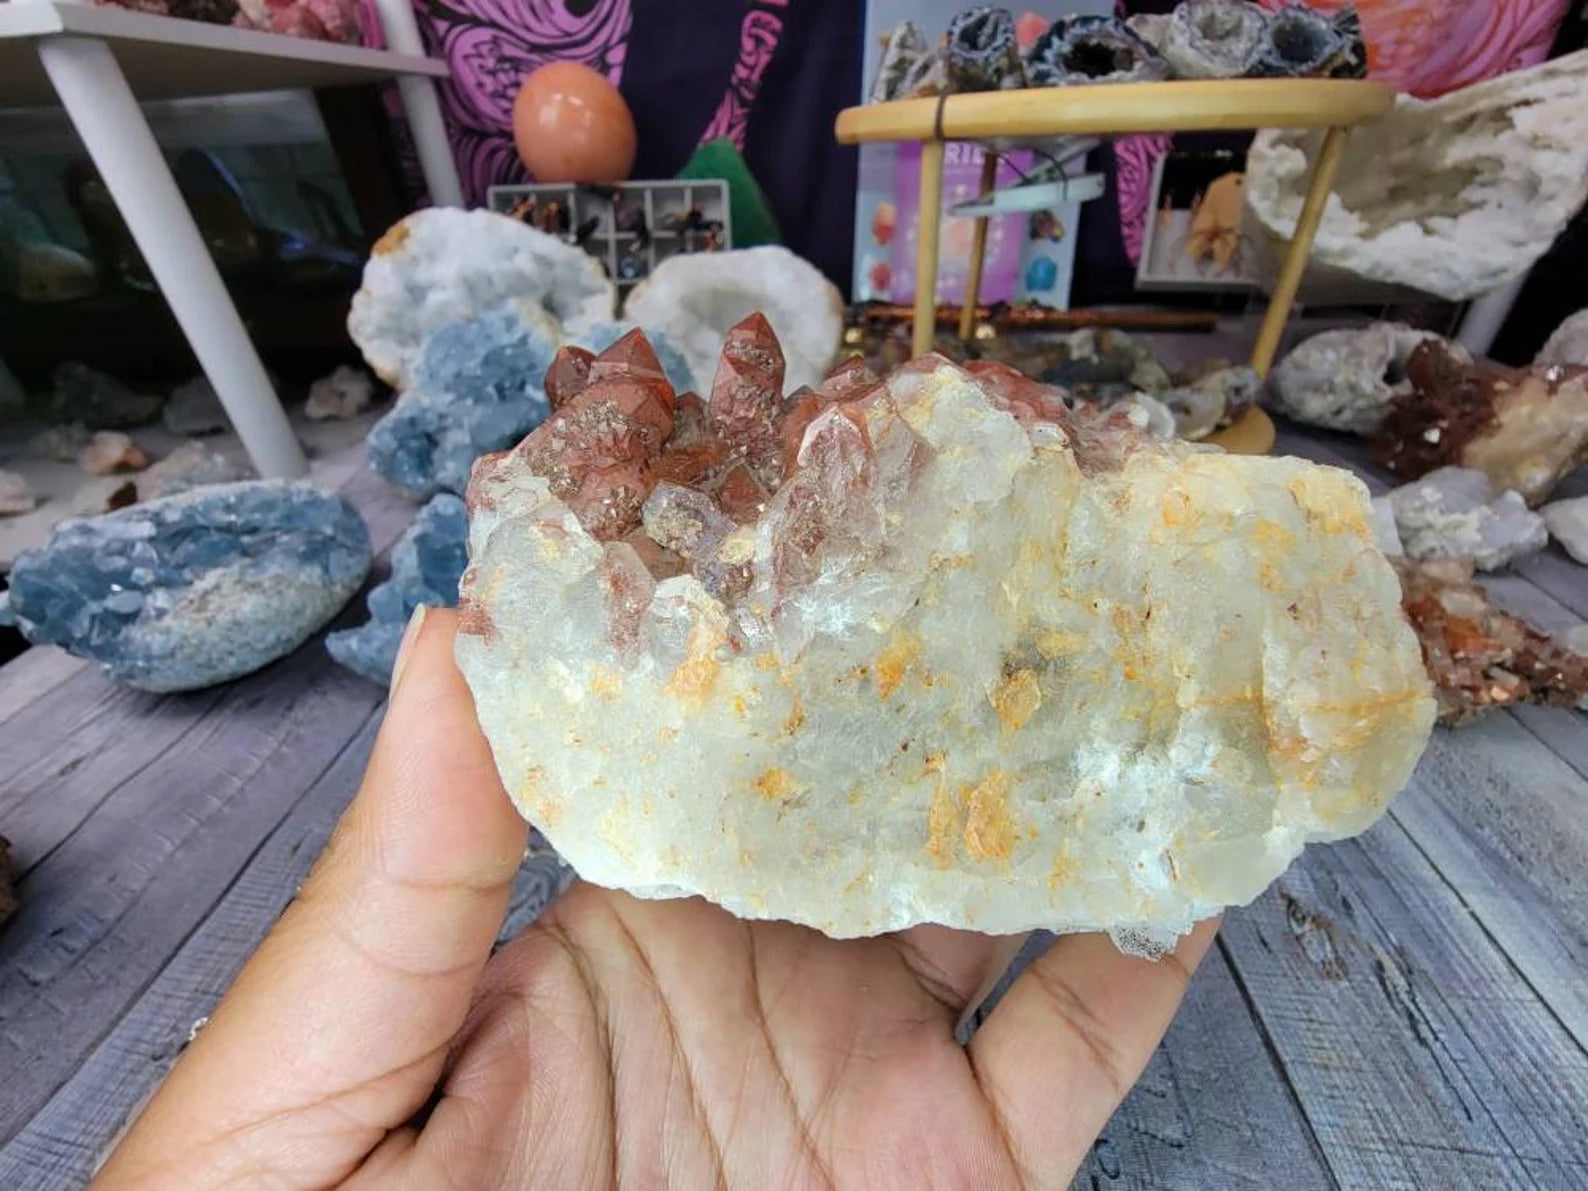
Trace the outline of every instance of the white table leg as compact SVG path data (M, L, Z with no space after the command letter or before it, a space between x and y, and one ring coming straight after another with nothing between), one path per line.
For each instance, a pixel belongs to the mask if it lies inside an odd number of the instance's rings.
M1510 314L1512 308L1528 278L1529 273L1525 271L1511 281L1474 299L1468 306L1456 335L1457 340L1475 356L1486 356Z
M40 40L38 50L45 70L88 151L257 470L264 477L294 477L307 472L307 461L198 229L110 47L101 39L71 36Z
M399 91L431 202L435 206L461 207L465 205L460 180L447 136L434 80L427 76L403 76L398 81ZM412 0L376 0L376 8L389 50L424 57L426 52L416 21Z

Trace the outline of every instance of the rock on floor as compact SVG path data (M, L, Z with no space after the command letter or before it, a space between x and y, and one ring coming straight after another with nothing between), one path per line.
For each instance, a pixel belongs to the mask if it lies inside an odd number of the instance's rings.
M1541 513L1550 533L1573 559L1588 566L1588 497L1579 497L1554 502L1543 507Z
M1268 382L1274 408L1295 420L1320 427L1366 435L1374 433L1392 402L1413 390L1405 368L1410 355L1423 342L1441 336L1396 323L1376 322L1365 327L1330 330L1311 336L1297 345L1275 368ZM1453 345L1453 349L1465 357L1465 350Z
M1480 570L1491 571L1544 548L1549 537L1542 516L1528 509L1518 492L1508 491L1496 497L1490 478L1478 470L1445 466L1391 492L1387 497L1406 556L1416 559L1471 558Z
M338 612L363 582L372 557L368 533L358 514L344 498L301 482L258 481L203 488L96 517L62 522L43 547L20 554L12 570L10 591L0 598L0 620L15 622L34 644L53 644L98 663L109 679L158 692L198 689L250 673L296 649Z
M458 600L458 582L467 564L467 527L463 499L445 492L427 503L391 552L391 576L373 588L368 597L369 621L355 628L330 633L325 646L337 662L372 681L388 685L406 624L417 606L455 607Z

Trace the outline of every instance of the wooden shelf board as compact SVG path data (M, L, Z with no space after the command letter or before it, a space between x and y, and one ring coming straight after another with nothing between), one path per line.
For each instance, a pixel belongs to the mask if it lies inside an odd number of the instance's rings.
M0 4L0 106L53 105L58 101L38 59L34 43L44 38L77 35L101 38L110 43L134 93L142 100L365 84L408 75L447 76L446 64L427 58L343 44L247 30L115 8L51 0L14 0Z
M944 140L1028 138L1042 140L1065 134L1118 134L1163 131L1200 131L1296 127L1346 127L1376 119L1393 107L1395 90L1385 84L1353 80L1275 79L1238 79L1036 88L950 95L942 104L941 136ZM839 113L834 131L842 144L933 139L938 129L939 98L923 98L851 107Z

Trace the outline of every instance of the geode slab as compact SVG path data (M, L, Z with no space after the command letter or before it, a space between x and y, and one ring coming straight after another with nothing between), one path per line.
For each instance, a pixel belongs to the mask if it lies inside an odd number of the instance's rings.
M1470 361L1435 340L1420 345L1408 359L1407 374L1414 391L1394 401L1373 442L1374 457L1404 478L1415 479L1440 466L1452 464L1484 471L1498 491L1514 489L1532 506L1545 499L1558 480L1588 456L1588 368L1553 365L1514 369L1489 361Z
M1337 14L1327 16L1299 3L1291 3L1273 13L1266 25L1261 46L1251 73L1271 77L1308 77L1363 78L1367 72L1367 55L1358 14L1349 4Z
M1401 95L1392 114L1352 130L1313 245L1313 268L1339 270L1367 280L1410 287L1453 302L1475 298L1524 273L1552 245L1588 195L1588 106L1582 99L1588 80L1588 51L1576 51L1532 68L1508 72L1428 101ZM1249 214L1270 239L1287 242L1293 235L1323 135L1303 130L1259 131L1248 155L1244 194Z
M539 321L576 331L585 324L612 319L616 289L597 261L582 250L505 215L440 207L422 210L393 225L375 245L348 317L349 333L378 377L396 388L406 387L432 333L508 303L521 303L543 316Z
M1147 439L1124 414L1066 409L1061 393L994 364L975 375L932 355L877 380L858 366L773 410L787 452L762 507L729 506L701 484L651 482L676 433L713 434L658 378L653 360L631 344L632 375L615 366L572 400L604 409L612 431L600 451L569 429L560 465L553 433L477 464L469 486L470 544L456 653L509 793L586 880L653 898L699 894L746 918L785 918L845 938L930 922L990 932L1105 929L1136 952L1154 952L1222 906L1251 899L1309 842L1366 829L1407 778L1426 740L1435 709L1393 572L1374 546L1365 488L1348 473L1289 458L1240 458ZM621 461L645 496L592 505L579 478ZM728 452L719 469L762 449L758 417L715 424ZM742 380L746 347L772 352L758 328L740 328L746 340L722 366Z
M363 521L346 499L303 482L257 481L206 487L96 517L62 522L42 548L20 553L10 574L11 590L0 598L0 621L13 621L33 644L52 644L97 663L111 680L154 692L198 689L250 673L298 647L336 614L362 583L370 563L371 545Z
M969 92L1023 88L1026 80L1016 40L1014 18L1008 10L984 5L962 11L951 19L947 31L946 66L950 91Z
M1158 51L1117 18L1085 15L1057 19L1036 41L1026 55L1026 76L1031 86L1057 86L1158 81L1169 77L1173 68Z
M1253 73L1269 44L1269 18L1263 9L1248 0L1185 0L1177 6L1164 25L1161 39L1155 43L1180 78L1195 79L1235 78Z

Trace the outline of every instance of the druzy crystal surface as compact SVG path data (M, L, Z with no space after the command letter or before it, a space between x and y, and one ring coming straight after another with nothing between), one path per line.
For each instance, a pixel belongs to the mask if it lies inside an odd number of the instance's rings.
M62 522L43 547L18 556L0 617L14 620L32 643L58 645L70 653L96 661L110 679L154 692L196 689L247 674L292 651L334 616L361 585L370 563L371 545L362 520L346 499L303 482L257 481L205 487L97 517Z
M588 383L522 445L478 462L469 485L470 563L461 585L458 658L510 795L586 880L656 898L700 894L742 916L790 919L843 938L929 922L989 931L1106 929L1136 951L1164 947L1201 917L1254 896L1309 842L1364 830L1407 778L1428 734L1435 707L1394 574L1373 543L1366 490L1347 473L1294 459L1240 457L1146 438L1124 410L1067 409L1061 391L988 361L968 371L930 355L879 379L853 361L816 387L780 393L776 341L754 317L732 331L708 401L671 392L642 342L624 341L590 364Z

